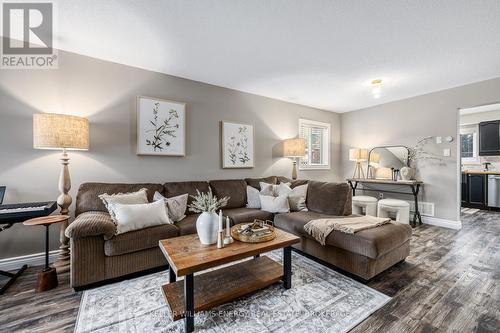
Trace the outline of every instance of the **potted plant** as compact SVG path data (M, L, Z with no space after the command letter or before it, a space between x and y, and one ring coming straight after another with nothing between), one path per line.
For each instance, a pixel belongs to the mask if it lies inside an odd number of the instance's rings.
M196 225L197 233L201 243L205 245L215 244L217 242L218 224L218 216L216 213L219 209L227 205L230 197L226 197L219 199L213 195L211 189L206 193L200 193L197 189L197 195L191 196L194 200L189 206L189 210L196 213L201 213L197 220Z

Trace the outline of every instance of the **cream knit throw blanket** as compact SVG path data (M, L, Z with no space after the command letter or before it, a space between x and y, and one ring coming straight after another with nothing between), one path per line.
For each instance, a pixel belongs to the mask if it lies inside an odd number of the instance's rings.
M384 218L369 216L356 216L352 217L344 217L321 219L312 220L305 225L304 226L304 230L321 244L326 245L326 239L331 232L335 230L350 234L363 230L377 227L390 222L391 218Z

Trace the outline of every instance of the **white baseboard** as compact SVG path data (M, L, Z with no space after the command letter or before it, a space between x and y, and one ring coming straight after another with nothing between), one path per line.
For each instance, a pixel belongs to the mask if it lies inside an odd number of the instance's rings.
M462 227L462 223L459 219L459 221L448 220L434 217L424 216L422 216L422 222L426 224L442 227L449 228L457 230L460 230Z
M0 260L0 270L9 271L13 270L17 270L25 264L29 266L35 266L44 265L45 261L45 252L40 252L42 253L37 253L23 256L8 258ZM59 250L54 250L49 252L49 261L50 263L54 262L59 254Z

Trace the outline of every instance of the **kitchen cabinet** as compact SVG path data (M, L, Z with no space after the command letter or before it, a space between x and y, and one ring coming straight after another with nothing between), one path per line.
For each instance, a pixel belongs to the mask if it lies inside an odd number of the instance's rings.
M484 174L468 174L468 181L467 185L468 189L468 201L470 204L484 206L486 205L486 183L485 178L486 178Z
M467 173L462 173L461 182L461 197L462 205L467 203L468 202L468 198L467 179Z
M483 122L479 123L479 156L493 156L500 155L500 119L495 121Z
M478 208L483 209L487 208L487 175L483 174L475 173L462 173L462 206L465 207Z

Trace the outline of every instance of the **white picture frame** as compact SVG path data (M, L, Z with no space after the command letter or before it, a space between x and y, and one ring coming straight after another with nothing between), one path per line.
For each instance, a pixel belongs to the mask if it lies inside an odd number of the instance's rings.
M137 108L137 155L183 156L185 156L186 146L186 103L179 102L171 100L141 96L137 96L136 100Z
M254 128L253 124L229 121L221 121L221 165L223 169L248 168L254 168Z

